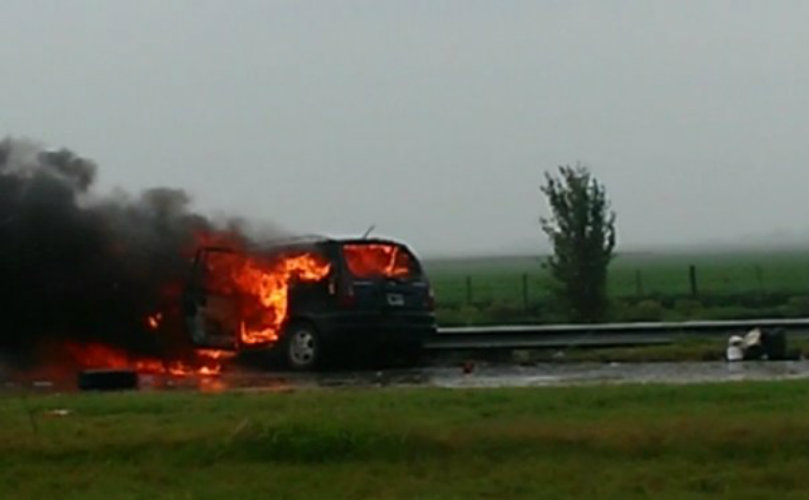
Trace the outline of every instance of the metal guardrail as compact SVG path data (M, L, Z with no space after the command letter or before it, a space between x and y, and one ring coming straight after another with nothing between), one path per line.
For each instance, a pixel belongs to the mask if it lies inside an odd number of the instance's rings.
M759 327L766 328L778 327L787 328L809 328L809 318L786 319L778 318L763 318L765 319L668 322L643 322L592 324L521 325L462 326L456 327L438 327L438 335L481 334L529 334L536 335L548 333L563 333L580 334L594 332L608 332L612 333L641 332L645 333L656 332L694 332L742 330Z
M783 328L789 330L803 330L809 332L809 318L788 319L772 318L763 319L672 322L646 322L599 324L516 325L467 326L457 327L440 327L436 336L426 342L425 346L429 349L509 349L531 348L624 346L665 344L673 342L676 336L687 334L715 334L744 333L751 328Z
M425 342L424 347L429 350L482 350L515 349L560 348L569 348L622 347L648 345L663 345L673 343L674 336L664 335L644 336L620 334L604 334L602 335L582 335L578 336L564 335L522 336L518 337L510 336L464 336L438 337Z

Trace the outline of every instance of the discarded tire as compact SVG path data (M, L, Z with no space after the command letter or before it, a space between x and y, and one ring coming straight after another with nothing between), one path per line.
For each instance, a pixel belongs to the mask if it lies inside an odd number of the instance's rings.
M121 369L101 369L97 370L85 370L78 373L78 386L80 390L98 390L102 391L123 390L133 389L137 388L138 382L137 372L133 370Z

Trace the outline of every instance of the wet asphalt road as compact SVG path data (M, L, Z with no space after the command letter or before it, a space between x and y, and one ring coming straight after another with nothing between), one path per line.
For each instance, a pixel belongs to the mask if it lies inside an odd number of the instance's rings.
M142 378L141 387L158 389L172 387L183 387L214 391L220 390L279 391L324 388L342 388L416 387L420 386L450 388L531 387L610 383L691 383L717 381L772 380L809 378L809 361L771 361L734 363L718 362L640 363L554 363L524 366L489 364L477 364L467 373L460 367L436 367L413 369L319 373L289 373L231 372L214 379L189 379L177 380L166 386L165 380Z
M809 360L794 361L766 361L731 363L721 362L589 363L544 363L528 366L503 363L478 362L465 370L460 366L429 367L410 369L366 370L317 373L271 372L237 368L215 377L186 376L179 377L139 375L139 388L144 391L177 390L196 390L208 392L230 391L286 391L339 388L425 387L456 388L519 387L536 387L593 384L644 383L687 383L756 380L776 380L809 378ZM6 380L2 386L5 390L32 390L38 392L71 392L77 390L75 379L66 378L61 380Z

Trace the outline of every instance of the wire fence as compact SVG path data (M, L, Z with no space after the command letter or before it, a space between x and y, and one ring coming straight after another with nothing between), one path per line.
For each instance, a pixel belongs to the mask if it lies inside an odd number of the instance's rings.
M809 294L809 269L768 268L758 265L743 268L719 269L710 267L700 268L694 264L680 268L658 269L622 268L610 273L607 286L609 298L634 299L656 296L673 296L696 299L712 296L764 296L770 294L788 294L801 296ZM548 273L506 273L454 274L439 273L432 278L438 305L452 307L464 305L489 305L498 303L516 305L528 309L547 301L554 285Z

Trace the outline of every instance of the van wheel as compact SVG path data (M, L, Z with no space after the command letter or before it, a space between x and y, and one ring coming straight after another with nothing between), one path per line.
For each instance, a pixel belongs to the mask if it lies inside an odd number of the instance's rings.
M314 369L320 361L321 351L321 344L319 336L315 328L309 323L300 322L291 324L286 330L284 336L284 352L288 366L292 369L301 371Z

